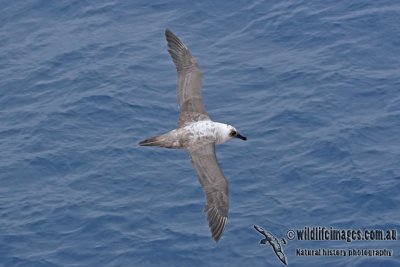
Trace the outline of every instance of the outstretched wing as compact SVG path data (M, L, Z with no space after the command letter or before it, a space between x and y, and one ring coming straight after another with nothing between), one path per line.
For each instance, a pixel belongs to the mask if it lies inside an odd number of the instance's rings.
M208 223L211 230L213 239L218 242L224 230L227 221L228 207L228 184L226 178L221 170L215 155L215 143L209 143L203 146L188 149L190 153L192 164L196 172L204 192L206 200L205 211L207 214Z
M257 225L253 225L254 228L260 233L266 237L267 237L266 234L265 230L261 227Z
M200 69L195 59L191 54L189 50L181 40L168 29L165 32L168 45L168 50L176 66L178 78L177 81L177 93L180 110L179 121L179 127L181 127L188 122L192 122L204 120L209 120L209 118L205 108L201 90L202 74Z

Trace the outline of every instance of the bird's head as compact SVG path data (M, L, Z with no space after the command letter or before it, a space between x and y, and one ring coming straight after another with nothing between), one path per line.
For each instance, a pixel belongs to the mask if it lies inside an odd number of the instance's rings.
M233 138L238 138L243 140L247 140L247 138L239 134L239 133L233 126L226 124L220 123L216 123L217 137L217 144L221 144Z
M239 132L234 127L229 125L229 137L232 138L237 138L241 139L245 141L247 140L247 138L239 134Z

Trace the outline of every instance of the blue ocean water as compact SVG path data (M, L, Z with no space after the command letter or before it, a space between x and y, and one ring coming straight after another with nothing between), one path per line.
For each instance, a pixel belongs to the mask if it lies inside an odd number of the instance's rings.
M258 245L262 236L253 229L253 224L260 225L280 238L290 229L302 229L307 226L332 226L339 229L400 229L400 3L393 1L207 1L195 2L167 1L0 1L0 266L282 266L270 247ZM176 72L167 51L164 31L167 27L176 33L191 49L203 71L203 92L206 107L212 119L234 125L249 141L234 140L218 147L217 156L230 185L230 210L228 224L219 244L212 241L203 209L204 197L186 151L138 147L137 141L176 128L178 112L175 90ZM400 266L400 241L293 241L283 246L290 266ZM297 248L390 249L395 253L390 257L328 257L296 256Z

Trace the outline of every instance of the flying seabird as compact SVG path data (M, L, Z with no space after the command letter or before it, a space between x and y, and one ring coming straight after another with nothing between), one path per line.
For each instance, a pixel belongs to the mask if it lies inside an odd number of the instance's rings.
M140 142L139 145L144 146L154 146L179 149L184 148L188 150L191 158L192 163L204 192L206 201L205 210L213 239L217 242L220 238L224 230L227 221L228 209L228 183L218 163L215 152L215 145L223 143L233 138L238 138L246 141L247 138L241 135L233 126L223 123L214 122L209 117L205 109L201 89L202 73L196 61L185 44L174 34L167 28L165 33L168 44L168 50L177 69L177 94L180 111L179 115L178 128L161 135L148 138Z
M254 225L254 228L265 237L264 239L260 240L260 244L265 244L268 242L272 247L274 251L277 256L281 261L284 265L288 265L288 262L283 250L282 246L277 238L270 232L265 230L261 227L256 225ZM287 242L283 239L282 241L285 242Z

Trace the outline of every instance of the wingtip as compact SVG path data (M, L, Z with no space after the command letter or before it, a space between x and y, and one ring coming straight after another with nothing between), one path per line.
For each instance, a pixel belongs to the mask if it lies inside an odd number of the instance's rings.
M174 47L176 46L186 48L185 44L168 28L166 28L165 32L165 36L168 43L169 48L171 49L175 49Z
M167 39L170 37L176 37L176 35L168 28L166 28L165 31L165 35Z
M211 232L213 240L217 243L220 239L222 236L223 232L224 232L227 221L227 217L220 217L220 219L216 221L213 221L209 220L209 225Z
M223 231L214 235L212 235L212 237L216 244L217 243L218 243L222 236Z
M212 237L215 243L219 243L218 242L220 239L222 235L218 236L213 237L215 236Z

